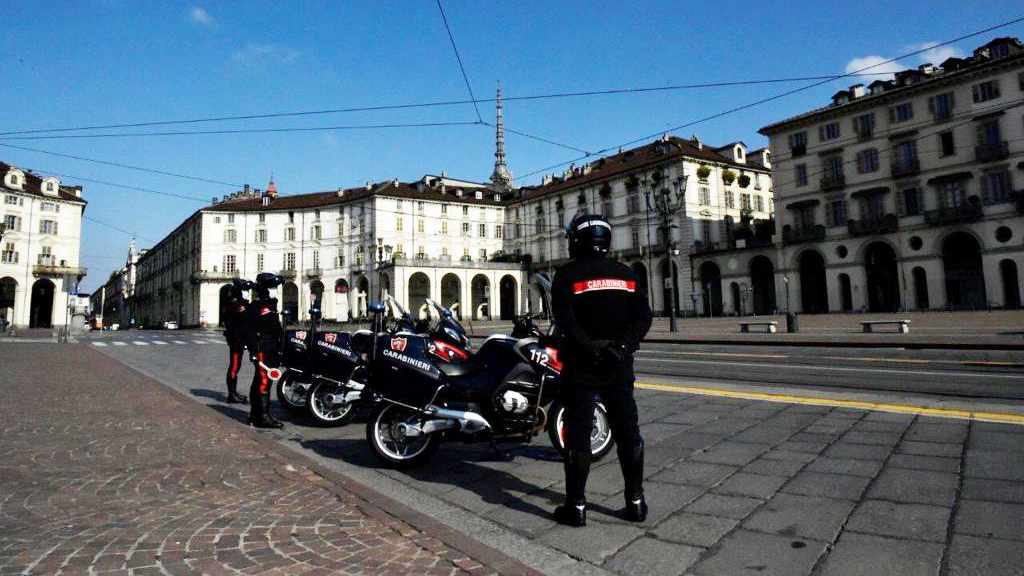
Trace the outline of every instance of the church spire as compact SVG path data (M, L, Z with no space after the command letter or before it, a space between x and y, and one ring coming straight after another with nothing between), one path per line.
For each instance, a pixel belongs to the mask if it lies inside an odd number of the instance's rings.
M506 163L504 144L504 125L503 116L502 93L500 81L497 88L496 107L496 140L495 163L494 170L491 176L491 181L497 190L503 192L511 190L513 181L512 176Z

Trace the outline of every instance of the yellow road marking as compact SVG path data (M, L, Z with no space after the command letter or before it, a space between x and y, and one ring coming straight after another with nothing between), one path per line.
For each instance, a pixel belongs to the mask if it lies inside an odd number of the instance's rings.
M961 364L967 366L991 366L1012 367L1019 368L1024 367L1024 363L1007 361L961 361Z
M847 360L869 362L911 363L918 364L923 364L943 362L950 362L948 361L937 361L921 359L882 358L874 357L855 357L833 356L816 356L815 358L830 360Z
M757 354L739 353L717 352L695 352L673 351L653 351L649 350L644 352L643 356L651 356L663 354L671 355L694 356L712 356L729 357L752 358L763 358L784 359L790 356L783 354Z
M707 387L670 385L638 382L636 386L642 389L723 397L737 399L809 405L840 407L883 412L908 414L1024 425L1024 414L1018 414L938 408L915 405L826 398L773 393L749 392Z

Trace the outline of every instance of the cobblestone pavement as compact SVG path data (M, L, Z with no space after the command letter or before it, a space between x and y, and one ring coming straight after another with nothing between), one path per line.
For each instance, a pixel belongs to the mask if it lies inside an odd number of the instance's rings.
M330 463L333 468L373 486L402 485L422 508L439 501L454 510L445 514L467 525L477 521L495 524L530 541L616 574L769 575L1024 575L1024 427L1011 425L829 407L742 400L667 392L639 391L638 400L647 448L647 489L652 506L651 518L642 526L626 524L614 516L622 504L621 477L613 454L593 468L588 487L591 504L590 524L584 529L563 528L551 521L550 512L564 494L561 465L545 439L516 450L514 462L496 461L484 447L447 443L427 467L407 473L381 469L367 450L360 421L341 428L315 428L301 416L292 416L286 430L276 434L280 441ZM101 350L122 361L145 368L159 380L221 410L223 347L160 348L161 356L154 356L154 346L105 347Z
M35 344L0 344L0 362L4 375L4 400L0 405L0 574L107 574L111 575L264 574L473 574L498 572L491 563L503 557L494 553L482 562L326 480L301 459L274 454L274 445L256 433L194 403L83 346ZM527 572L515 563L502 565L501 571Z

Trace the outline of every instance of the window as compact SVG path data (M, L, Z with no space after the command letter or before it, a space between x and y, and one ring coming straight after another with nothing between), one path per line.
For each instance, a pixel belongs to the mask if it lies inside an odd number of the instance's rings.
M913 216L921 214L921 193L919 188L915 187L911 187L902 190L901 194L902 198L903 214L907 216Z
M973 86L972 87L972 95L974 103L979 103L998 98L1000 97L1000 92L999 85L997 80L990 80Z
M417 211L421 213L424 212L424 202L420 201L418 201L417 204Z
M503 227L500 223L495 226L495 239L502 239L503 237Z
M806 186L808 183L808 177L807 168L806 164L799 164L795 166L795 178L797 186Z
M319 250L313 250L312 255L313 265L313 269L320 270L320 257Z
M446 257L449 256L449 250L447 246L443 246L441 252L442 257Z
M14 215L9 214L4 216L4 223L7 231L21 231L21 217Z
M266 214L264 213L260 213L258 216L258 222L262 224L265 223L266 219Z
M293 211L289 211L288 214L288 222L291 224L295 223L294 222L294 213Z
M224 255L223 262L223 271L227 273L231 273L236 271L236 256L232 254Z
M395 227L396 232L402 232L404 227L403 217L401 216L396 216Z
M2 253L0 253L0 262L7 264L18 264L18 252L16 252L14 243L10 242L5 244Z
M448 235L448 221L446 220L442 220L441 225L441 234L444 235Z
M256 255L256 272L264 272L264 265L265 261L264 254L260 253Z
M889 119L890 123L902 123L913 119L913 108L911 102L905 102L889 108Z
M755 211L760 212L764 212L764 198L760 195L753 195Z
M823 179L835 183L841 182L843 178L843 163L841 155L836 154L823 158L823 171L824 169Z
M462 222L462 237L469 237L470 233L470 223L466 222ZM539 221L538 223L538 228L539 226Z
M463 258L465 259L469 259L470 256L468 247L464 247L463 250Z
M227 223L232 224L234 223L235 219L235 215L233 214L228 214L227 217Z
M361 268L363 264L364 258L364 247L360 245L361 246L357 246L356 253L356 267ZM403 253L402 247L400 244L396 246L395 256L401 256Z
M39 232L42 234L56 235L58 233L58 229L57 222L52 220L41 220Z
M321 215L321 213L320 209L315 209L314 212L314 218L315 220L319 220Z
M54 261L52 253L52 248L48 246L41 247L41 251L37 258L37 263L42 266L54 266Z
M819 140L823 142L840 138L840 126L838 122L832 122L819 126Z
M711 220L704 219L700 221L701 225L701 235L702 241L704 246L710 246L712 242L712 224Z
M955 155L955 148L953 135L953 131L948 131L939 134L940 154L942 157Z
M985 204L1005 202L1009 199L1010 188L1009 179L1009 174L1005 171L998 171L984 174L981 179L982 199Z
M447 215L447 211L448 205L443 203L442 205L441 203L441 214L443 215Z
M602 213L605 218L611 218L613 215L613 202L610 193L608 194L603 194L601 197Z
M710 205L710 188L706 186L701 186L698 190L698 200L700 205Z
M967 197L966 190L960 180L943 184L940 188L940 195L942 206L952 208L963 206L967 205Z
M425 232L425 222L422 218L417 220L417 232L421 234Z
M18 205L18 196L8 195L6 196L5 197L5 204L8 205Z
M403 207L403 200L401 199L396 199L396 208L397 210L401 210Z
M483 239L487 238L487 225L485 224L479 224L478 229L478 237Z
M1001 132L998 119L991 119L980 122L977 126L977 144L980 146L995 146L1002 143Z
M339 250L336 261L336 268L343 268L345 265L345 256L343 251Z
M952 118L952 111L954 107L954 94L951 92L930 97L928 101L929 107L929 111L936 121L946 120Z
M261 244L267 242L267 233L266 229L257 229L255 233L255 242Z
M894 168L898 171L906 171L911 170L917 166L917 158L916 141L912 140L909 140L897 143L894 147Z
M295 230L293 227L289 227L285 229L285 240L288 241L294 241L295 239Z
M236 230L232 229L226 229L224 232L224 243L235 243L237 239L237 234Z
M640 212L640 197L638 192L631 191L627 198L627 214L635 214Z
M640 247L639 226L631 226L631 245L634 249L638 249Z
M740 196L740 202L742 210L751 210L751 198L749 194L743 193Z
M285 254L284 265L284 269L288 271L294 271L296 264L296 256L294 252L289 252Z
M321 240L322 236L322 230L321 225L317 224L311 227L311 240Z
M879 168L879 155L878 150L874 148L870 148L861 151L857 153L857 162L858 172L863 174L864 173L876 172Z
M803 156L806 152L807 142L807 132L799 132L788 135L789 146L793 157Z
M462 206L462 213L463 217L468 217L469 213L469 207L467 206Z
M725 200L725 204L726 208L730 208L730 209L735 207L734 192L731 190L726 190L724 194Z
M487 250L485 249L480 249L479 253L479 257L481 261L486 261L487 257Z
M41 211L46 212L58 212L59 208L58 204L51 202L42 202L40 208L41 206Z
M853 122L854 131L861 140L872 138L875 122L875 117L873 113L869 113L854 117Z
M845 200L841 199L832 201L827 204L826 224L831 227L838 227L846 225L847 217Z

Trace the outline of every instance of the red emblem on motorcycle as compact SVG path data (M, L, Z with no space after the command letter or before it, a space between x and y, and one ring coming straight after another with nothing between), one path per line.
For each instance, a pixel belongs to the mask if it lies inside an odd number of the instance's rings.
M304 331L297 331L295 334L295 338L297 339L304 340L308 334Z
M337 338L337 334L335 333L325 333L324 335L324 339L327 343L331 343L331 344L335 343L335 342Z
M398 352L402 352L405 350L407 343L407 339L402 337L396 337L391 339L391 349Z

